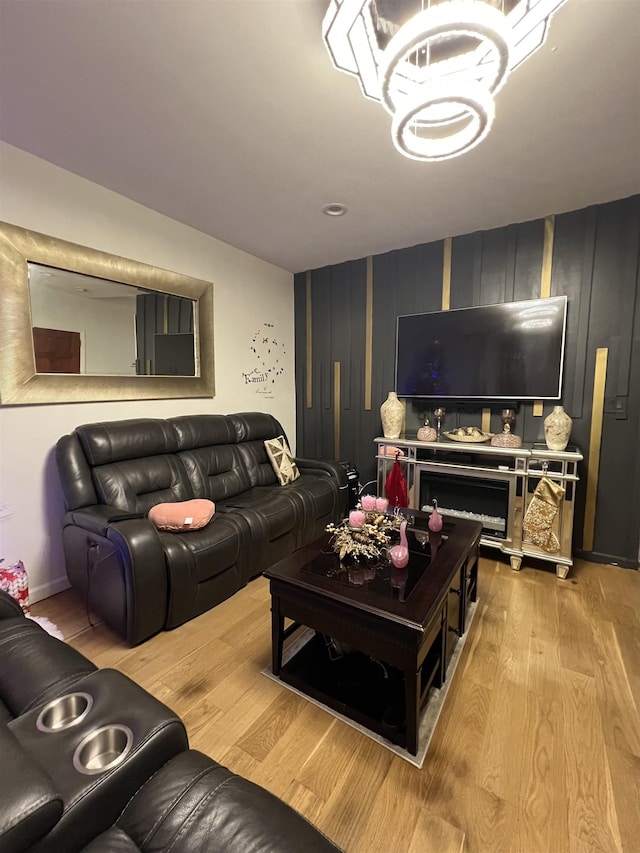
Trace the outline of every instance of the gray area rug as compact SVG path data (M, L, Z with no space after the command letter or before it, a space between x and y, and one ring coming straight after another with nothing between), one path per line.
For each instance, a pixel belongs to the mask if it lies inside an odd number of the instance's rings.
M282 681L268 668L262 669L262 674L324 710L341 721L365 735L418 768L422 768L426 754L438 720L456 671L478 605L477 601L470 604L467 613L467 630L456 646L447 669L447 678L442 688L432 688L422 713L419 729L419 743L417 755L412 755L405 749L393 743L382 736L357 723ZM286 648L283 657L283 664L287 663L311 638L315 632L308 628Z

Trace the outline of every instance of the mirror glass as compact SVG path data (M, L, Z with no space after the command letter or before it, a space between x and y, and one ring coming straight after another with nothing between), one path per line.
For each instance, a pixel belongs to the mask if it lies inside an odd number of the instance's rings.
M28 262L29 293L36 374L75 374L121 376L196 376L194 320L196 304L194 300L176 295L163 293L42 264Z

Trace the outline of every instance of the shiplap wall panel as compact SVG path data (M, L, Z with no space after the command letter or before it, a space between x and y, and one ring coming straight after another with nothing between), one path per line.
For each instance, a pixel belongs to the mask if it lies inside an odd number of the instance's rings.
M563 403L573 419L572 440L588 458L596 348L606 347L609 353L606 389L607 400L623 396L628 410L624 420L608 410L604 413L593 555L599 559L637 565L640 516L640 320L638 269L640 249L640 196L556 216L487 231L452 237L450 301L451 309L537 297L541 294L545 229L554 228L550 294L569 296ZM335 361L341 362L342 405L340 414L341 456L357 464L362 484L375 476L374 437L381 432L379 408L394 384L396 315L438 310L441 306L444 240L378 255L373 257L373 281L371 410L364 410L364 374L366 306L366 259L312 271L314 392L312 409L304 408L305 347L304 274L296 276L296 367L299 454L331 457L333 453L332 371ZM544 417L534 416L531 401L518 405L516 431L527 441L544 441ZM482 405L447 402L447 426L481 424ZM580 556L587 462L581 465L574 531L574 549ZM434 402L415 400L407 404L407 431L416 430L423 414L432 412ZM491 430L500 430L500 403L491 407ZM543 416L551 410L553 403L544 403Z

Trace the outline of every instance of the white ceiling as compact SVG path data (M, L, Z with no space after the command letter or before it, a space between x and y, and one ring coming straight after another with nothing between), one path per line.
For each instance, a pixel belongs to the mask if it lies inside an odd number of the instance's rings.
M362 97L356 80L333 69L321 38L321 23L328 0L0 0L0 139L265 260L294 272L443 238L571 210L640 192L640 0L569 0L553 18L547 43L512 75L497 99L497 118L488 139L464 157L433 164L410 161L397 153L390 139L390 118L381 106ZM340 219L324 216L320 209L329 202L343 202L350 211Z

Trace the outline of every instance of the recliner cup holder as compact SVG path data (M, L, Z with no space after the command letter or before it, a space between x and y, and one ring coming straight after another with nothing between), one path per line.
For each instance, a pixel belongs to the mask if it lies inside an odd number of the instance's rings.
M133 742L133 732L128 726L117 724L110 724L94 730L88 733L76 748L73 758L73 765L78 772L89 775L96 774L113 768L121 763L130 752Z
M40 712L36 720L36 726L40 732L55 732L64 730L81 722L89 712L93 704L93 697L85 692L75 692L58 697L47 704Z

